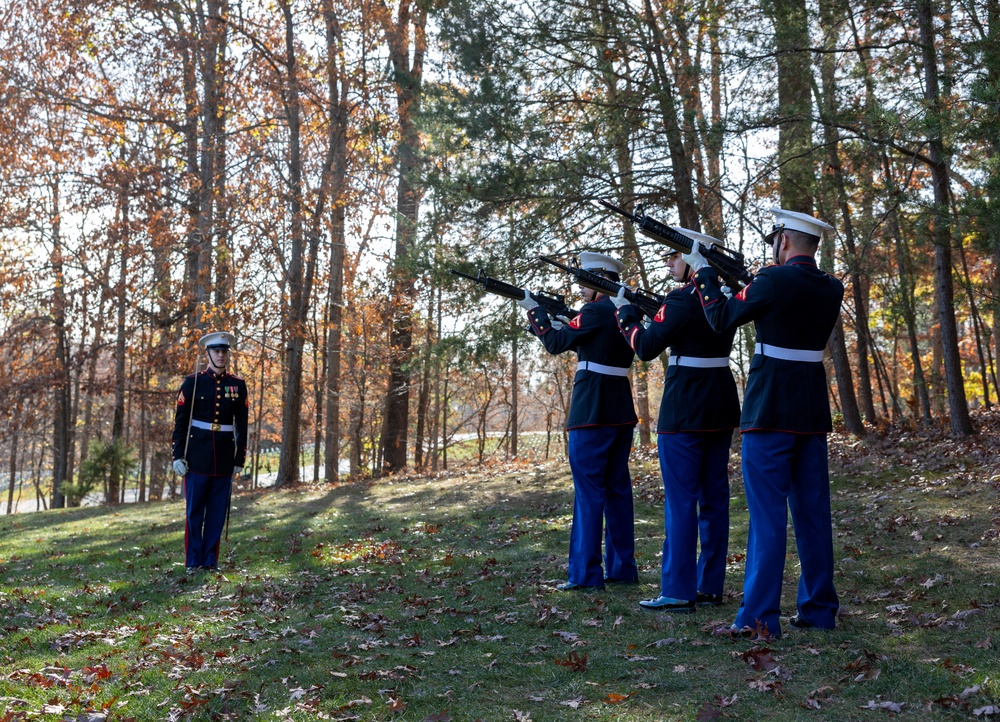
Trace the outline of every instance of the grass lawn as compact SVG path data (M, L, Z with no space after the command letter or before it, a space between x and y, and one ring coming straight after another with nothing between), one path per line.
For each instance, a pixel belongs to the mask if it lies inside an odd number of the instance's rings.
M187 574L182 560L183 504L178 502L55 511L0 518L0 722L15 720L585 720L796 720L965 719L1000 720L1000 434L984 427L997 422L983 416L984 433L972 443L918 433L867 440L831 437L837 581L842 607L837 631L785 630L781 640L734 640L711 632L733 621L741 590L747 519L737 456L732 457L732 532L726 606L686 616L643 611L636 602L657 595L663 500L655 453L635 451L636 532L642 582L588 594L556 592L555 585L564 580L573 488L565 462L521 463L364 483L241 494L234 499L229 541L223 543L222 574ZM793 614L797 561L790 535L783 609Z

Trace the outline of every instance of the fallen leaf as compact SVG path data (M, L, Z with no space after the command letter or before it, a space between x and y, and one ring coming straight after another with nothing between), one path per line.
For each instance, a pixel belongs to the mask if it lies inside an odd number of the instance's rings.
M653 647L657 648L668 645L677 643L678 639L670 637L668 638L657 640L646 645L648 647Z
M889 701L877 702L870 700L867 704L861 707L861 709L871 709L875 710L879 709L897 713L902 711L902 706L906 703L898 703Z
M976 615L981 614L985 611L981 609L970 609L968 610L963 610L959 611L952 615L951 619L960 620Z
M743 661L755 669L762 671L770 671L778 666L778 662L774 658L771 648L751 648L742 654Z
M559 704L564 706L568 706L573 709L577 709L585 702L582 696L576 698L560 702Z
M448 715L446 710L445 710L437 714L430 715L424 718L422 722L452 722L453 718Z
M756 680L752 680L749 684L750 689L763 692L774 692L776 696L781 697L782 695L781 691L783 686L781 682L777 680L767 679L760 679Z
M609 693L603 702L610 704L617 704L622 702L630 698L634 694L634 693L623 694L625 695L614 693Z
M556 665L569 667L574 671L585 671L587 666L587 655L585 654L581 655L575 651L571 651L565 660L557 658L554 661Z

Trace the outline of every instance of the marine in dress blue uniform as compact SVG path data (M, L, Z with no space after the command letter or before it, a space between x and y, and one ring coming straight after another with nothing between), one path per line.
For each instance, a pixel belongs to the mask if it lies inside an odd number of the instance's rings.
M634 354L621 335L614 315L615 307L606 295L583 288L584 305L579 314L566 323L552 318L528 296L517 303L527 310L531 330L551 355L575 350L578 360L567 424L568 434L568 455L574 481L574 510L570 543L568 581L557 588L563 590L603 587L605 582L634 582L639 579L634 554L634 525L632 487L628 467L634 427L637 422L628 375ZM603 254L583 252L579 258L582 267L616 280L623 267L619 261ZM602 525L604 529L604 569L601 563Z
M184 491L186 502L185 553L187 569L215 569L218 564L220 543L228 509L233 475L241 472L246 460L249 404L247 385L243 379L228 372L230 350L235 347L235 337L230 333L214 332L201 337L199 344L206 352L208 363L207 369L185 378L178 393L173 434L173 463L175 471L184 477Z
M733 626L735 632L760 628L780 637L780 600L786 552L787 513L790 508L801 569L797 593L797 614L789 621L796 627L834 628L839 604L833 581L833 557L827 443L827 435L832 429L823 354L839 315L844 291L841 281L817 268L815 254L822 234L833 227L809 215L774 208L775 225L764 241L772 246L774 264L760 271L749 285L730 298L722 292L716 272L704 266L693 277L707 318L713 329L722 333L752 321L756 325L757 345L750 367L741 418L743 474L750 519L743 600ZM705 264L698 252L686 257L695 269Z
M690 278L690 269L675 250L668 254L668 267L674 280L684 284L670 292L648 327L643 325L641 313L620 294L614 301L619 328L638 358L649 362L669 347L670 352L657 428L658 452L664 488L664 539L662 553L660 597L639 602L641 607L689 614L697 605L716 606L722 602L729 534L729 488L728 463L733 431L739 424L740 410L738 394L729 361L736 328L718 334L710 327ZM681 227L679 232L705 243L721 243L718 239ZM702 550L698 555L699 536Z

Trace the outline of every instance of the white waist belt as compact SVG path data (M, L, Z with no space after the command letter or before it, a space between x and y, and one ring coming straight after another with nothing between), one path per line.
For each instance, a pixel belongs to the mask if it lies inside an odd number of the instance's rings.
M813 362L821 362L823 359L824 351L785 348L758 342L755 347L755 353L765 356L790 361Z
M196 428L214 431L225 431L230 432L234 431L234 425L230 424L223 424L211 423L198 420L192 420L191 425Z
M627 377L629 368L616 367L602 364L591 361L579 361L577 371L589 371L606 375L622 377Z
M668 365L701 368L727 368L729 365L729 357L702 357L680 356L669 356Z

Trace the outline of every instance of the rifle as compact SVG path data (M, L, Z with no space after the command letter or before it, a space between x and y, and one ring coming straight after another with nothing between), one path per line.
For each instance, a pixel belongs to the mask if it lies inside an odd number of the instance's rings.
M522 300L530 293L531 297L543 308L550 317L561 316L568 320L579 313L567 305L564 296L550 293L544 291L532 292L486 275L483 269L479 269L477 276L472 276L454 269L450 269L450 273L468 279L481 286L489 293L516 300Z
M654 318L666 298L647 291L634 290L592 271L575 266L566 265L554 259L544 256L539 256L539 259L574 275L576 282L580 285L611 296L616 296L621 288L625 288L624 297L645 315L650 318Z
M708 245L701 243L702 253L707 263L717 271L724 284L735 291L748 285L753 280L753 276L746 267L743 254L723 246L714 244ZM683 253L690 253L693 246L693 240L674 229L645 215L641 204L637 206L635 212L631 213L604 200L597 201L605 207L625 217L634 224L643 235Z

